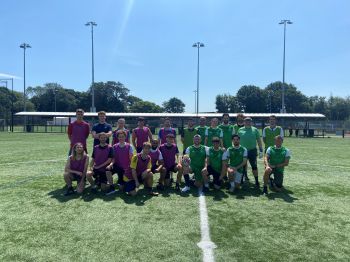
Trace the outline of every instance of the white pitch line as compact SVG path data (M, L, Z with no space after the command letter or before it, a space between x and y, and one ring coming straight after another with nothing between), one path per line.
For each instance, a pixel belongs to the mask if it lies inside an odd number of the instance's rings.
M202 191L200 190L198 191L199 195L199 205L200 217L201 237L201 241L196 245L201 248L203 253L203 261L206 262L213 262L215 261L214 254L214 250L216 247L215 243L212 242L210 238L210 233L209 229L208 216L206 204L205 197Z
M66 160L67 159L50 159L48 160L35 160L29 161L17 162L1 163L0 166L12 165L23 164L41 163L44 162L58 162Z

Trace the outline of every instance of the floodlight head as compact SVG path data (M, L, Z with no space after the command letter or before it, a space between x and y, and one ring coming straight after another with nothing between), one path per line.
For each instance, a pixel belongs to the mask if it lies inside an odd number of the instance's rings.
M97 24L98 23L92 21L88 22L84 25L89 26L91 25L92 26L97 26Z
M288 24L292 24L294 23L288 20L287 22Z
M200 47L204 47L204 44L202 43L200 43Z
M31 48L31 46L29 44L23 43L20 45L20 48L26 49L27 48Z
M193 47L198 47L196 43L191 46Z

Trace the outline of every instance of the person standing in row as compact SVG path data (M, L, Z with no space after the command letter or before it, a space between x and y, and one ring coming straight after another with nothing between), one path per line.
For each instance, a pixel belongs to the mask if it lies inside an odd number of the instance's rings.
M283 138L284 138L284 132L281 126L276 126L277 120L275 115L271 115L269 118L269 121L270 125L264 128L262 134L263 140L265 147L265 153L270 146L274 146L275 142L275 137L279 135L280 136Z
M112 145L119 143L118 136L118 131L121 130L125 132L126 133L126 137L125 142L130 143L130 132L125 126L125 119L123 118L119 118L116 124L116 128L117 127L113 132L113 138Z
M182 133L181 134L181 140L183 144L183 155L184 155L187 148L193 144L193 138L197 133L197 131L194 126L194 122L192 118L189 118L188 120L188 124L186 128L184 128Z
M164 119L164 124L162 128L161 127L158 133L158 139L159 145L165 144L166 142L166 138L168 134L173 134L175 138L175 145L176 143L176 131L175 129L171 127L171 123L170 118L168 118L168 117Z
M152 134L149 128L145 126L145 120L143 117L139 117L138 120L138 125L132 132L132 143L138 154L139 153L142 151L143 145L145 142L149 142L152 141Z
M243 113L238 113L236 117L236 124L233 125L233 134L237 134L239 129L239 128L244 127L244 119L245 117Z
M105 133L107 137L106 144L109 144L109 137L113 136L112 135L112 126L106 122L106 112L104 111L100 111L99 110L98 115L99 122L94 125L91 131L92 136L94 139L93 147L94 146L95 148L95 146L100 144L99 137L99 133Z
M263 151L262 144L260 136L258 129L252 126L252 118L248 117L247 116L244 120L244 127L240 128L237 133L240 138L240 144L248 150L248 155L247 157L249 161L255 180L255 184L256 188L259 188L260 184L259 185L258 174L257 159L258 153L256 147L258 143L259 151L259 158L263 158ZM247 178L247 164L245 167L244 174Z
M212 138L215 137L219 137L220 141L220 145L222 148L223 143L222 138L223 140L223 134L222 130L218 127L218 117L217 119L216 117L211 119L211 123L210 127L207 128L205 134L205 145L209 147L213 146L212 142Z
M229 122L229 115L228 113L224 113L222 116L222 124L218 127L222 130L223 134L223 146L226 150L227 149L232 146L232 141L233 127Z
M204 117L200 117L199 122L199 126L196 127L197 133L198 134L200 135L201 139L201 145L204 145L205 143L205 133L208 127L207 125L206 127L206 118ZM185 151L185 148L184 149Z
M76 143L81 143L83 146L85 152L87 153L87 139L90 133L90 127L88 123L83 120L84 114L84 110L82 109L77 109L76 112L76 121L73 122L69 124L67 132L69 140L70 140L70 146L69 155L71 154L72 148Z

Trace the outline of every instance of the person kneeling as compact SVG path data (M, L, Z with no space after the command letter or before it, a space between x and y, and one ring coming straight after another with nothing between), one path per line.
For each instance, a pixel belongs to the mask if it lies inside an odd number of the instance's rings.
M246 148L240 145L240 138L237 134L232 136L233 146L229 147L227 151L228 169L227 167L230 184L230 187L229 191L232 192L239 189L240 187L241 182L243 174L244 168L247 162L247 158L248 152Z
M271 174L273 174L274 178L271 183L275 190L279 192L282 190L283 186L284 166L288 166L291 155L290 150L282 146L283 138L279 135L275 137L275 145L268 148L266 152L265 163L264 183L263 194L267 195L268 193L267 187Z
M91 185L92 192L97 192L97 188L99 185L103 191L107 190L108 188L107 184L106 167L112 162L113 158L113 149L110 145L106 143L108 137L106 133L98 133L100 144L94 147L92 155L92 159L90 163L90 169L87 173L87 179Z
M125 178L126 182L125 186L125 190L129 195L133 196L137 194L136 189L140 187L140 183L143 183L146 190L148 190L150 195L156 196L159 194L153 191L152 187L153 185L153 174L151 170L152 167L151 158L149 154L151 149L151 145L149 142L145 142L143 145L142 151L132 157L131 163L130 168L131 166L131 178L130 174L126 174Z
M67 187L67 191L65 192L65 196L75 193L72 185L72 181L77 181L77 192L82 193L84 189L86 176L88 166L89 156L85 153L83 143L76 143L72 148L72 153L69 157L66 164L64 174L64 179L66 183Z

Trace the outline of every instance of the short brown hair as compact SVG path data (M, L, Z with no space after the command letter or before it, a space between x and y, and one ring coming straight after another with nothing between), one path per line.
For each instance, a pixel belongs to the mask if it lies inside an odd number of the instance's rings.
M143 144L143 148L147 147L149 148L153 147L152 146L150 142L144 142Z
M99 111L98 114L98 116L104 114L102 115L106 115L106 112L104 111Z

